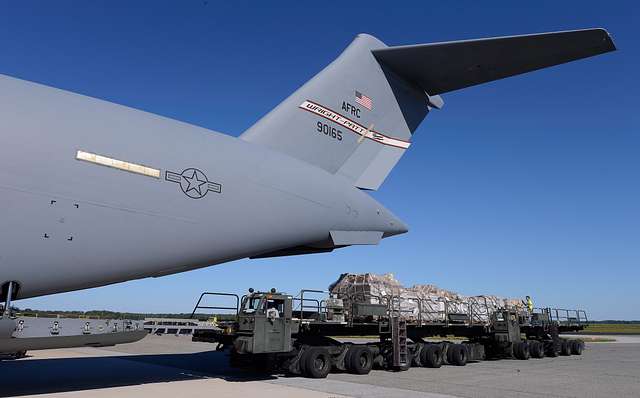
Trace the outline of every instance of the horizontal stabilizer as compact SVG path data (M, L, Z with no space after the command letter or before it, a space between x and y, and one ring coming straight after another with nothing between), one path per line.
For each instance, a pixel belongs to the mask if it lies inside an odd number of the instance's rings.
M243 140L279 151L345 178L361 189L377 190L409 147L417 127L432 109L441 109L444 103L439 94L498 79L615 50L614 44L606 31L602 29L574 31L390 47L374 37L364 34L359 35L338 58L240 136Z
M580 30L460 41L381 48L372 51L379 62L385 65L406 80L419 86L431 96L523 73L616 50L609 33L603 29Z

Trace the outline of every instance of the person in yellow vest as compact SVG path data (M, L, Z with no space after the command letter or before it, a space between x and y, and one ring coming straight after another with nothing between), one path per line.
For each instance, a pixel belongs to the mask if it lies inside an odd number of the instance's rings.
M526 303L525 303L527 308L530 314L531 313L532 313L534 308L533 303L533 302L530 296L526 296Z

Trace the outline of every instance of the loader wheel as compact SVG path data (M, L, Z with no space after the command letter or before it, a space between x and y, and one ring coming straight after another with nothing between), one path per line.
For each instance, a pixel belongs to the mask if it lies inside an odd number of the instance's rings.
M397 371L404 371L409 370L413 362L413 355L411 351L407 351L407 362L405 365L395 366L393 364L393 351L390 349L385 355L385 360L386 364L385 368L388 370Z
M571 354L576 355L581 355L584 347L584 342L580 340L571 340L570 343L569 341L570 345Z
M513 352L515 358L521 360L527 360L530 358L530 354L529 345L526 341L522 341L520 342L514 343Z
M428 345L423 348L421 352L421 360L422 366L432 368L441 368L443 361L442 350L440 346L434 344L432 345Z
M570 356L571 354L571 345L570 341L566 340L562 340L560 343L560 354L563 356Z
M458 366L465 366L467 362L468 357L467 356L467 351L465 346L461 344L454 344L449 347L447 352L448 356L448 363Z
M351 367L351 356L356 347L355 345L349 345L345 354L344 359L344 366L346 371L348 372L352 372Z
M331 369L331 357L327 349L319 347L314 347L305 352L302 359L304 366L301 366L304 376L311 378L326 378Z
M552 340L550 341L545 341L544 343L545 351L545 355L548 357L556 357L558 356L558 352L559 342L557 342Z
M397 368L398 371L405 371L410 369L413 362L413 353L409 350L408 349L407 356L407 361L406 365L402 365L398 367Z
M542 358L545 356L544 347L542 342L533 340L529 342L529 350L532 358Z
M347 368L351 373L358 374L367 374L371 371L373 364L373 356L370 349L364 346L353 346L349 349L348 358L349 363Z

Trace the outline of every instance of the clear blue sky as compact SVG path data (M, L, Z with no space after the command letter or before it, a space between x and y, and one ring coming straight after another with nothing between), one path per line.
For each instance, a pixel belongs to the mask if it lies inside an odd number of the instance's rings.
M410 225L410 233L383 241L380 246L347 248L330 254L263 260L244 260L177 275L22 301L20 307L146 311L189 311L199 291L275 287L292 292L300 287L324 288L342 272L393 272L404 284L432 283L467 294L491 293L518 297L530 294L537 304L587 308L594 318L640 319L640 156L638 20L640 7L637 2L578 1L574 2L400 2L348 1L328 3L291 2L141 1L1 1L0 6L0 72L163 115L237 136L332 60L360 32L372 33L390 45L408 44L603 26L611 33L620 51L589 59L444 95L445 109L432 112L414 135L414 144L375 196Z

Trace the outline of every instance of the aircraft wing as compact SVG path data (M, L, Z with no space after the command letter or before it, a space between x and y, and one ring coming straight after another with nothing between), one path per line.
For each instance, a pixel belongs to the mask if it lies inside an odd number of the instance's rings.
M606 30L602 29L580 30L480 39L383 48L372 51L377 60L405 79L419 86L428 94L435 95L515 75L616 50L614 43Z

